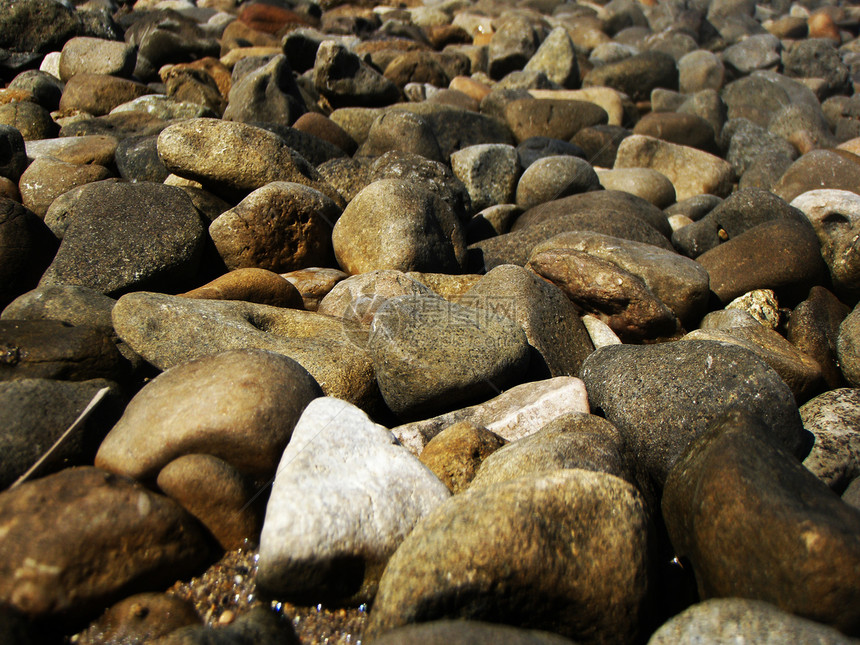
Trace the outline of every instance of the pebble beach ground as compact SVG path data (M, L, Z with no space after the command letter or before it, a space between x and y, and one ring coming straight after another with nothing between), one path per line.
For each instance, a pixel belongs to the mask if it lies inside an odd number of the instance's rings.
M858 643L860 629L860 6L840 0L402 0L0 0L0 642L11 645L479 644Z

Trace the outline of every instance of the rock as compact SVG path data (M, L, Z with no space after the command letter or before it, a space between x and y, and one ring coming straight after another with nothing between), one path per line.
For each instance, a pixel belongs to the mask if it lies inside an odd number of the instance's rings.
M726 74L724 66L719 57L712 52L703 49L699 49L683 55L677 62L679 79L678 86L681 93L688 94L707 89L720 90L724 83Z
M668 177L675 187L676 196L679 201L699 194L708 193L723 197L730 193L734 175L731 165L719 158L706 152L689 147L666 142L652 137L641 135L633 135L624 139L619 146L614 168L631 168L640 167L654 169Z
M605 168L613 168L616 159L618 147L623 139L630 135L631 131L618 125L609 125L605 126L595 126L581 129L570 141L585 150L585 157L595 166Z
M322 392L307 371L290 358L268 351L245 349L224 352L179 364L156 377L132 399L123 415L102 443L96 457L97 467L141 480L153 480L166 465L181 456L196 453L218 457L240 472L263 481L274 473L280 453L289 441L294 426L307 404Z
M805 403L799 410L806 431L813 435L814 441L812 448L802 464L837 494L842 493L860 474L860 421L857 411L857 403L860 390L849 388L841 388L826 392Z
M751 290L765 288L774 290L780 302L793 303L805 299L811 286L822 283L826 274L826 268L820 254L818 241L809 225L787 219L779 218L759 225L695 258L709 272L711 289L722 302L727 302Z
M735 640L760 643L764 645L776 645L788 641L805 645L843 645L852 641L843 634L832 628L781 610L768 602L738 598L715 598L695 604L662 625L650 638L647 645L668 645L681 642L719 643Z
M837 363L837 354L836 347L840 324L851 310L823 287L815 286L810 290L808 298L802 302L791 312L787 327L786 338L803 352L817 361L821 368L823 377L829 389L844 386L844 380Z
M27 0L23 2L12 0L3 0L0 11L0 47L15 52L37 52L43 54L58 49L69 39L83 32L81 20L73 8L43 0Z
M26 141L55 137L58 130L57 124L52 119L49 112L40 106L30 101L11 102L0 107L0 124L10 125L18 130Z
M112 176L111 170L96 164L76 164L64 162L48 157L42 157L33 161L22 174L19 184L23 205L37 215L44 218L54 200L61 195L76 187L106 179Z
M640 278L610 261L601 259L584 252L567 248L556 248L532 254L527 267L557 286L579 307L606 322L619 337L632 341L670 337L678 331L679 323L673 312L658 298L651 291Z
M858 360L860 345L860 310L856 306L840 324L837 340L837 361L848 384L855 387L860 387L860 364Z
M722 60L742 75L748 74L759 69L775 68L780 62L781 43L778 38L769 33L752 35L732 45L723 51Z
M317 312L346 319L356 323L365 329L369 329L376 311L390 298L405 295L435 295L430 288L407 274L396 270L377 270L354 275L339 282L320 301Z
M239 471L225 461L209 454L185 454L175 459L162 468L157 477L157 486L168 496L175 500L211 532L218 544L225 550L242 548L246 542L256 543L260 530L260 518L251 505L255 491Z
M576 307L566 298L564 293L533 273L515 265L502 265L491 270L459 299L459 304L474 307L480 311L493 311L514 321L522 328L533 351L530 369L542 377L571 376L578 374L583 360L593 349Z
M820 107L803 104L785 106L773 116L768 127L768 131L782 137L796 147L801 153L805 153L813 149L834 147L836 143L834 139L830 128Z
M23 294L17 298L4 309L0 315L1 320L57 320L72 326L90 326L112 331L111 313L115 300L90 288L71 285L45 285Z
M569 140L578 132L584 128L606 123L608 118L606 111L594 103L578 100L525 98L512 101L505 106L503 115L518 144L534 136L542 136L564 140Z
M185 627L152 641L152 645L243 645L248 642L257 645L298 645L300 642L290 622L282 619L273 611L267 608L257 606L240 616L233 622L223 627L195 626Z
M57 110L62 93L62 82L56 77L44 71L32 69L20 73L8 83L7 89L22 89L30 93L38 104L49 110Z
M627 192L642 198L660 208L666 208L675 203L676 199L675 189L671 181L664 175L658 171L646 168L622 168L611 170L597 170L597 177L603 189Z
M397 56L386 65L384 71L384 76L401 89L409 83L427 84L437 88L444 88L448 86L450 78L440 60L439 56L427 51L408 51Z
M690 560L695 572L701 598L738 596L770 602L788 612L828 624L848 634L858 634L858 588L851 572L860 558L860 512L845 504L772 437L772 429L762 419L749 411L735 410L715 420L707 432L693 442L668 477L662 503L667 529L677 554ZM763 542L772 546L765 552L759 547ZM774 579L785 580L785 584L773 585Z
M352 155L355 151L357 147L355 140L343 129L333 121L321 114L314 112L307 112L299 117L292 126L296 129L324 140L336 146L342 150L348 155Z
M304 307L308 311L317 311L321 301L332 289L338 282L348 277L348 274L336 269L320 268L316 267L289 272L282 275L287 281L294 285L301 295Z
M504 439L484 428L467 422L458 422L447 428L430 440L421 452L420 461L426 466L455 494L465 491L474 477L482 462L489 456L507 443Z
M442 161L443 155L436 136L428 121L421 116L413 113L399 110L392 110L382 114L374 120L364 142L359 148L358 154L365 156L379 156L391 150L415 153L433 161Z
M517 184L521 170L518 155L518 149L505 144L483 144L465 148L453 153L450 158L451 165L454 175L463 182L469 194L473 210L477 212L496 205L514 203Z
M396 85L337 42L328 40L322 42L317 50L313 74L314 87L335 107L360 106L373 107L387 105L397 101L400 93Z
M495 643L504 643L508 645L570 645L571 641L561 636L548 632L520 629L504 625L473 620L437 620L431 622L409 625L389 631L374 641L380 645L416 645L420 643L427 645L491 645Z
M678 89L678 69L672 55L657 51L647 51L616 62L610 63L593 69L583 78L583 86L587 88L595 86L608 86L626 94L634 100L646 100L650 95L651 90L657 87L669 89Z
M533 98L544 99L557 99L590 102L600 107L607 113L608 119L607 123L612 126L620 126L624 123L629 123L637 119L639 115L635 106L627 95L609 87L589 87L577 90L539 89L530 89L529 93ZM598 128L604 126L593 126Z
M388 430L372 422L365 413L344 401L322 397L308 406L295 428L292 441L283 453L267 508L261 537L258 582L260 586L283 597L293 597L308 601L352 598L356 602L365 602L374 597L383 566L415 525L450 495L443 483L402 446Z
M518 385L486 402L420 421L409 423L393 428L392 431L401 443L415 454L420 454L427 443L445 429L460 421L485 428L508 441L513 441L532 434L557 417L574 412L590 412L584 386L580 380L572 377L556 377L546 380Z
M695 258L727 241L731 240L760 224L775 220L791 220L802 223L806 223L800 210L791 206L769 191L758 188L747 188L735 192L713 208L697 221L675 232L672 236L673 245L682 253L690 257Z
M789 203L805 192L822 189L837 189L860 193L860 162L856 155L842 156L831 150L812 150L799 158L788 168L774 187L773 192Z
M744 118L735 118L727 122L721 131L722 147L726 149L725 159L732 165L736 175L746 182L751 178L744 179L749 171L753 170L759 164L764 163L771 164L775 158L787 161L786 169L797 157L797 151L787 140ZM775 174L773 184L781 177L784 169Z
M283 139L271 132L245 124L214 119L189 119L169 126L158 137L158 151L163 163L174 174L200 182L204 187L212 186L216 194L225 189L242 195L275 181L287 181L302 184L323 192L340 206L342 202L341 197L327 184L310 164L290 148Z
M216 72L210 73L207 69L186 64L164 66L159 73L165 85L168 97L176 101L201 105L219 117L224 114L227 102L215 78Z
M120 412L122 396L113 382L102 379L78 381L64 381L35 378L0 382L0 422L3 428L0 440L0 487L6 489L22 476L44 456L65 431L69 428L102 388L109 388L107 396L72 434L68 436L28 478L32 479L52 473L69 466L90 463L100 442Z
M782 53L782 61L785 73L788 77L812 78L822 78L825 82L825 95L840 94L850 92L851 84L849 70L840 57L835 44L832 40L824 38L810 38L795 42Z
M100 378L120 380L125 376L126 365L116 348L114 341L104 329L85 326L72 327L55 320L2 320L0 324L4 360L0 365L0 381L34 378L51 378L78 381Z
M631 470L621 434L612 424L596 416L580 413L558 417L535 433L501 448L484 459L470 486L472 490L519 478L539 475L562 469L580 469L613 475L636 486L636 482Z
M584 150L575 144L554 138L537 136L527 138L516 147L517 157L519 161L519 165L524 169L528 167L538 160L545 157L563 155L585 158L586 154Z
M856 247L856 240L860 230L860 194L848 191L823 189L808 191L795 198L792 202L792 206L799 209L813 225L821 246L821 254L828 268L835 291L852 302L860 298L860 251Z
M781 314L778 301L773 291L768 289L759 289L751 291L736 298L727 304L724 311L739 310L747 314L764 327L773 330L780 328Z
M713 151L715 147L714 129L706 120L693 114L676 112L653 112L646 115L639 120L633 130L633 134L649 136L680 145L707 151Z
M282 272L315 266L324 266L333 263L334 256L331 246L331 232L340 214L340 208L323 193L304 185L290 182L271 182L253 192L235 207L221 214L209 227L209 233L221 257L228 269L257 267L277 272Z
M517 184L516 195L516 205L522 209L526 210L540 204L571 195L596 189L600 186L597 174L587 161L574 156L549 156L537 160L524 171Z
M239 300L273 306L300 309L304 308L301 294L288 280L273 272L258 268L244 268L231 271L202 286L180 295L190 298L226 300Z
M59 137L69 137L89 135L105 135L120 139L130 136L144 136L160 133L167 125L166 120L158 116L144 112L132 111L121 111L99 117L74 119L62 126L60 130Z
M739 345L751 351L774 369L791 389L796 401L803 403L819 392L823 386L821 368L815 360L803 353L777 332L762 325L747 325L728 329L698 329L687 334L684 339L710 340Z
M199 213L187 195L179 189L147 182L131 183L100 182L87 186L70 206L66 217L68 225L56 256L42 277L40 284L73 284L90 287L110 296L147 287L171 289L193 278L200 263L205 232Z
M200 619L192 604L173 595L163 593L151 592L132 595L108 608L103 615L98 618L84 634L101 639L106 643L139 642L164 636L182 627L200 624Z
M32 617L73 622L97 613L108 603L118 600L131 592L166 586L179 576L189 575L207 559L209 550L196 524L181 508L169 499L151 492L133 480L90 467L81 467L64 470L0 494L0 521L3 527L0 549L5 583L0 584L0 595L4 603Z
M60 110L80 110L96 116L106 115L115 107L139 97L152 92L147 86L137 82L104 74L79 73L68 80L65 85L60 103Z
M50 263L57 248L57 240L36 214L12 200L3 198L0 202L0 308L4 307L17 297L36 286L41 275Z
M294 79L292 70L285 56L281 54L273 58L263 66L244 76L233 85L229 93L229 101L224 112L224 120L244 122L269 122L287 125L294 123L306 110L298 87Z
M676 253L651 245L586 231L572 231L560 234L536 246L532 252L533 256L554 249L572 249L612 263L640 278L656 297L669 307L684 325L693 325L706 311L709 295L709 277L703 267Z
M26 145L20 131L10 125L0 124L0 176L6 177L16 182L27 168L28 162L26 150Z
M384 179L370 184L355 196L336 223L332 235L335 256L343 269L351 274L380 269L459 272L465 261L465 250L462 230L451 209L435 194L421 184L397 179ZM381 229L389 232L382 238L376 233Z
M310 372L325 393L369 408L376 404L378 394L372 364L363 347L354 342L362 333L354 324L315 313L237 301L201 300L144 292L127 294L119 299L113 311L113 320L117 334L133 349L150 363L163 370L193 359L232 349L265 349L292 358Z
M215 112L210 108L200 104L176 99L163 95L154 95L150 94L131 100L112 109L110 114L114 115L126 112L142 112L166 121L177 119L211 118L216 116Z
M393 556L381 580L366 634L372 638L401 625L443 618L477 619L550 630L584 643L629 641L636 636L648 586L647 562L651 545L647 518L641 496L629 483L610 475L573 469L517 479L455 496L432 511L406 539ZM511 547L515 544L530 544L528 549Z
M372 357L381 392L389 408L399 416L408 417L442 411L473 401L514 383L530 362L526 335L516 323L490 311L463 307L434 296L406 295L389 299L377 310L371 325L368 348Z
M127 43L89 37L75 37L67 41L63 46L60 59L60 79L65 82L79 73L100 74L109 75L127 78L132 75L136 61L136 53L134 48Z
M157 183L163 183L170 173L159 158L157 150L157 135L151 135L142 137L129 137L115 144L115 162L120 176L129 181L145 181Z
M494 31L490 38L488 48L488 71L491 78L498 80L510 72L522 69L536 52L540 43L540 37L536 29L527 18L512 13L508 13L501 16L494 24Z
M580 72L575 47L565 27L560 26L553 29L543 40L537 50L523 67L523 71L543 72L549 80L567 89L576 89L580 84Z
M645 346L615 345L599 348L586 359L581 373L593 410L602 412L622 433L630 451L637 456L638 467L650 475L659 488L690 442L704 433L713 422L728 410L742 409L762 417L772 435L792 452L800 452L802 443L802 427L792 392L777 373L749 350L719 342L691 340ZM648 483L640 478L642 486Z

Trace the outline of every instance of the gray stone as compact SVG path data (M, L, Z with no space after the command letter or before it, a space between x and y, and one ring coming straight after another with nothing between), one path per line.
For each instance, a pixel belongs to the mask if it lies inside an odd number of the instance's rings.
M187 195L177 188L147 182L133 183L103 183L90 184L69 207L68 225L56 257L43 275L40 284L71 284L90 287L111 296L136 289L151 288L176 289L177 285L194 279L202 254L205 231L199 213Z
M574 89L580 86L580 74L575 47L565 27L558 26L551 31L522 69L527 72L534 71L545 73L548 79L564 88Z
M335 107L360 106L374 107L388 105L398 100L400 92L396 85L342 45L332 40L325 40L318 46L313 71L313 80L315 88Z
M499 80L512 71L522 69L529 60L536 52L540 43L540 37L530 21L525 17L512 12L501 16L494 26L495 30L490 39L488 49L489 75L494 79Z
M368 343L382 395L390 409L400 416L413 417L423 413L437 413L487 396L517 381L528 366L529 356L527 338L519 325L488 310L463 307L434 296L408 295L391 298L377 310L372 323Z
M578 413L561 416L543 427L537 432L501 448L485 458L470 485L470 489L482 488L521 477L545 474L557 469L579 469L610 474L625 480L633 485L637 485L629 463L622 435L611 423L594 415Z
M725 70L722 62L717 55L709 51L700 49L688 53L679 59L677 64L679 73L679 89L683 94L692 93L706 89L720 90L725 80Z
M596 189L600 186L598 177L591 165L585 160L571 156L549 156L537 160L524 171L517 184L516 195L516 205L525 210L540 204L571 195Z
M582 361L594 349L582 324L577 309L562 291L533 273L515 265L502 265L493 269L459 299L459 304L495 312L511 319L522 328L531 347L533 348L530 369L540 377L573 376L579 373Z
M855 192L840 190L824 189L808 191L792 200L791 205L803 212L814 228L821 245L821 253L829 270L834 290L851 302L856 301L860 295L860 251L857 247L856 242L860 233L860 196Z
M835 147L836 141L820 107L804 104L788 105L775 113L768 127L768 131L781 137L789 142L802 153L819 148L830 148Z
M223 114L225 120L243 122L268 122L286 125L290 125L296 121L300 115L307 111L298 87L293 77L293 72L285 56L281 54L276 56L263 66L245 75L231 86L229 100Z
M786 201L790 202L800 195L811 190L828 189L846 190L860 194L860 166L855 155L842 156L831 150L813 150L801 156L788 168L774 187L772 191Z
M189 360L232 349L265 349L292 358L310 372L325 393L370 408L376 404L378 395L372 364L362 345L355 344L354 340L361 337L361 330L353 323L314 313L237 301L201 300L144 292L125 294L117 302L112 313L116 332L132 349L158 368L164 370Z
M112 172L107 168L97 164L81 163L71 163L48 157L42 157L34 160L21 175L19 186L22 204L37 215L44 218L55 199L73 188L100 181L112 177Z
M335 256L343 269L351 274L380 269L390 269L458 273L465 263L465 248L462 227L450 207L428 188L419 183L396 179L385 179L372 183L358 193L348 205L334 227L332 238ZM387 231L384 236L379 236L379 231Z
M669 474L662 501L663 517L677 556L688 558L694 569L700 598L739 597L768 601L788 612L832 626L851 636L860 632L860 592L854 572L860 564L860 512L841 501L838 496L799 463L773 435L773 428L758 414L738 408L715 420L706 432L693 442Z
M659 208L665 208L675 203L676 199L675 189L671 181L664 175L658 171L646 168L620 168L609 170L597 170L598 179L603 189L622 191L641 197Z
M473 210L477 212L492 206L514 203L519 176L521 171L517 149L505 144L482 144L461 149L451 155L450 160L453 172L464 184L469 194Z
M63 45L59 65L60 79L65 82L78 73L104 74L125 77L130 77L133 73L136 61L136 49L127 43L89 37L76 37L69 40Z
M78 467L64 470L0 494L0 560L3 573L0 594L3 603L42 620L80 621L83 617L94 617L108 603L116 601L135 591L162 589L179 577L190 576L209 557L209 550L195 521L172 501L147 489L135 481L91 467Z
M143 112L164 120L203 118L217 117L213 110L201 104L183 101L159 94L157 95L146 95L121 104L113 108L109 114L116 114L126 112Z
M372 422L365 413L344 401L322 397L308 406L297 423L290 443L283 452L267 507L260 544L258 585L282 597L301 599L303 603L350 599L354 602L365 602L374 597L379 579L386 562L417 523L451 495L446 487L435 475L399 444L389 430Z
M779 39L770 33L752 35L727 48L722 54L723 61L743 75L759 69L765 69L777 66L780 61L781 45Z
M792 393L777 373L749 350L719 342L691 340L643 346L616 345L599 348L586 359L582 371L592 408L600 411L622 432L632 453L637 455L638 465L661 487L670 470L693 439L702 434L720 416L728 410L742 409L758 415L764 420L771 433L791 451L800 452L802 444L802 425Z
M786 158L792 161L797 158L797 151L786 139L744 118L734 118L726 123L722 130L722 146L726 151L726 159L732 166L737 176L741 177L757 162L761 160L771 163L774 157Z
M128 137L117 143L115 150L115 162L121 177L129 181L145 181L157 183L163 183L170 174L159 158L157 150L157 135L151 135L140 137Z
M382 578L366 633L371 638L406 624L444 618L476 619L552 631L584 643L628 642L637 638L649 581L647 566L652 540L641 494L628 483L611 475L574 469L522 478L461 493L438 507L409 535L391 559Z
M795 42L782 53L782 61L786 75L791 77L810 78L821 78L825 80L826 94L840 94L850 90L851 84L849 70L840 57L835 44L832 40L825 38L810 38Z
M860 417L858 405L860 401L860 390L851 388L841 388L826 392L807 402L799 410L805 429L813 435L814 443L811 450L803 462L804 466L837 493L843 492L852 481L860 477Z
M23 294L10 303L0 314L0 320L57 320L72 326L86 325L112 331L111 313L115 300L93 289L72 285L45 285Z
M647 645L672 645L682 642L695 642L704 645L716 645L729 642L754 642L763 645L781 645L789 641L801 645L847 645L856 642L837 630L814 621L802 618L782 610L769 602L738 598L715 598L695 604L667 621L651 637Z
M341 212L339 207L323 193L304 185L290 182L271 182L251 193L235 207L221 214L209 227L209 234L227 269L250 268L257 267L276 272L285 272L302 268L332 265L334 258L331 241L332 231Z
M434 131L429 122L420 115L401 110L389 110L378 116L373 122L365 140L359 148L357 155L374 157L379 156L389 151L394 150L413 153L434 161L443 161L443 155Z
M392 431L401 443L415 454L419 454L428 442L445 429L459 422L466 422L486 428L506 440L513 441L532 434L554 419L568 413L589 413L589 407L584 385L579 379L571 377L556 377L550 379L518 385L483 403L426 419L394 427Z
M625 93L634 100L644 100L648 98L652 89L659 87L670 89L678 89L678 69L673 57L663 52L649 51L629 57L623 60L597 67L588 73L583 80L583 87L604 86L611 87Z

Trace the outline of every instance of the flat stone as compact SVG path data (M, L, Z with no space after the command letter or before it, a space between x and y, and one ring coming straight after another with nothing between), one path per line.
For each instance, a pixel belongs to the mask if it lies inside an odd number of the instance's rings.
M462 229L453 212L435 193L420 184L397 179L384 179L368 185L350 202L337 222L332 233L332 240L335 254L341 267L349 273L358 273L379 269L458 272L465 263L465 249ZM381 237L376 233L382 229L389 232Z
M427 443L445 429L459 422L466 422L486 428L507 441L513 441L532 434L557 417L574 412L590 412L584 384L579 379L572 377L556 377L546 380L518 385L483 403L446 413L427 419L394 427L392 431L401 443L415 454L420 454Z
M255 492L250 483L241 473L225 461L208 454L185 454L170 462L159 471L156 482L162 492L176 501L210 531L221 548L228 550L242 548L246 542L256 543L259 536L261 519L250 503Z
M141 480L153 480L167 464L181 456L196 453L218 457L240 472L264 481L274 473L277 461L302 411L312 399L321 395L321 391L310 375L292 359L272 352L250 349L223 352L180 364L164 372L151 381L132 399L123 415L102 443L96 457L98 467Z
M734 174L731 165L718 157L697 149L666 142L656 138L642 135L633 135L624 139L619 146L614 168L651 168L665 175L674 185L678 201L697 195L706 193L724 197L730 193Z
M486 429L467 422L458 422L447 428L431 439L421 452L419 459L426 466L444 483L453 494L461 493L468 488L482 462L508 442Z
M557 99L590 102L602 108L607 114L607 125L618 126L629 122L635 107L626 94L610 87L590 87L574 90L530 89L529 94L533 97L539 99Z
M110 115L120 114L126 112L141 112L166 121L177 119L210 118L217 116L212 109L198 103L186 101L160 94L149 94L118 105L111 110Z
M295 286L301 296L304 307L307 311L317 311L321 301L332 289L338 283L349 275L337 269L314 267L306 269L302 269L282 274L285 279Z
M648 583L647 562L651 546L647 518L641 495L629 483L610 475L573 469L522 478L461 493L438 507L409 535L391 559L382 578L366 633L369 638L410 623L445 618L466 618L550 630L582 643L625 642L636 637ZM529 550L511 549L513 542L533 545ZM537 606L527 601L537 596L543 599Z
M194 277L201 259L205 232L200 215L189 197L181 189L148 182L128 183L99 182L86 186L69 207L66 216L68 224L56 256L42 277L40 284L72 284L91 287L110 296L145 287L170 289L187 282Z
M434 295L433 291L421 282L403 272L395 270L376 270L350 276L334 285L330 292L323 297L317 309L319 313L340 317L354 322L365 328L369 329L376 311L390 298L405 295Z
M728 302L750 290L766 288L774 290L781 302L798 302L805 298L810 288L823 282L827 269L821 257L818 240L810 226L796 221L780 218L759 225L695 258L709 272L711 289L722 302Z
M64 470L0 494L0 524L3 528L0 549L4 583L0 584L0 596L3 602L31 616L46 620L80 621L82 617L94 617L106 604L119 600L132 592L164 588L178 577L189 576L208 558L209 550L194 520L172 501L150 491L135 481L91 467L81 467Z
M789 451L772 437L772 429L757 414L736 409L717 419L703 435L693 442L669 475L662 503L667 529L677 555L688 558L695 571L700 598L740 596L770 602L785 611L836 627L845 633L857 635L860 624L858 589L853 571L860 560L860 512L845 503L799 463ZM760 547L763 542L771 545L765 553ZM774 579L786 582L775 586Z
M676 202L676 195L674 185L666 176L655 170L647 168L620 168L609 170L597 170L597 176L601 186L607 190L623 191L640 197L660 208L667 208Z
M598 177L591 165L586 161L577 157L565 155L543 157L537 160L523 172L517 184L516 195L516 205L525 210L538 205L571 195L597 189L600 184Z
M302 297L297 288L285 278L274 272L258 268L244 268L231 271L206 284L180 295L189 298L227 300L239 300L273 306L300 309L304 308Z
M814 621L802 618L782 610L769 602L739 598L715 598L697 603L664 623L650 638L647 645L669 645L681 642L719 643L734 640L760 643L764 645L777 645L788 641L805 645L844 645L853 641L837 630Z
M257 581L260 586L283 597L300 598L305 602L352 599L356 602L365 602L374 597L382 568L414 526L449 497L450 492L436 476L396 441L390 431L372 422L365 413L344 401L331 398L320 398L310 404L300 418L278 467L268 504L261 539Z
M108 168L96 164L82 163L71 163L48 157L42 157L33 161L22 174L19 184L23 205L43 219L54 200L64 193L76 187L106 179L113 175Z
M814 441L812 448L802 463L805 467L838 494L842 493L852 481L860 477L860 417L857 412L858 390L851 388L839 388L824 393L805 403L799 410L805 429L813 435Z
M331 244L332 231L341 212L337 204L321 192L302 184L278 181L269 183L251 193L236 206L220 215L209 227L209 233L227 269L260 268L276 272L283 272L315 266L325 266L333 263L334 255Z
M633 342L645 339L667 338L677 334L679 323L673 312L649 289L642 279L610 261L571 248L555 248L533 254L526 266L559 287L576 305L607 323L620 338Z
M800 452L802 443L802 426L791 390L773 369L748 350L721 342L689 340L645 346L615 345L599 348L586 359L581 375L586 385L592 408L599 411L622 432L632 453L637 455L638 464L660 487L687 446L725 412L740 407L763 418L770 432L791 451Z
M292 358L310 372L325 393L369 408L377 403L378 395L372 364L363 346L353 342L362 332L353 324L321 314L237 301L201 300L144 292L127 294L119 299L113 311L113 322L118 335L133 349L150 363L163 370L190 360L227 350L255 348L268 350Z
M145 84L105 74L78 73L66 82L60 102L60 110L80 110L96 116L107 115L113 108L144 95L153 93Z
M421 414L435 413L474 401L515 383L528 366L529 356L527 338L518 324L491 311L464 307L435 296L408 295L390 298L375 313L368 342L382 395L391 410L402 417L415 417Z
M495 312L511 319L522 328L533 351L530 369L541 377L572 376L578 374L583 360L593 349L576 307L562 291L530 271L515 265L502 265L493 269L484 276L458 300L459 304Z
M88 326L100 328L108 331L112 331L111 313L115 300L93 289L71 285L45 285L24 293L9 304L0 314L0 320L57 320L72 326Z

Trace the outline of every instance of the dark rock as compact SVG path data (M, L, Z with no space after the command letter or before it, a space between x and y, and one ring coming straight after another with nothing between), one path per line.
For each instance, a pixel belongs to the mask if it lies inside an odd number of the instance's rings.
M204 69L194 68L187 65L174 65L167 68L163 75L168 97L176 102L196 104L202 106L218 116L224 114L227 103L219 88L215 78Z
M28 162L24 140L21 132L11 125L2 124L0 127L0 176L6 177L17 182L21 175L26 169Z
M374 641L380 645L490 645L498 643L509 645L572 645L571 641L557 634L536 630L530 630L473 620L438 620L425 623L406 626L386 632Z
M656 137L676 144L698 148L707 151L712 151L715 145L713 128L702 118L692 114L685 114L674 112L653 112L644 116L633 129L633 133Z
M200 260L205 231L199 214L188 196L177 188L145 182L135 183L96 183L85 189L70 208L68 227L54 261L44 274L40 284L74 284L90 287L111 295L148 287L175 289L180 285L194 279Z
M14 127L20 132L25 141L51 138L57 135L59 128L52 118L48 110L35 103L27 101L13 102L0 106L0 124Z
M23 294L7 306L0 315L1 320L56 320L72 326L88 326L100 328L108 332L112 331L111 311L116 301L93 289L71 285L45 285Z
M857 579L851 572L860 562L860 513L846 504L800 464L787 449L773 438L770 426L751 411L734 410L717 419L704 434L692 443L668 476L662 503L667 529L677 554L691 560L701 598L738 596L771 602L786 611L834 626L845 633L857 635L860 625ZM762 542L771 546L765 551L760 548ZM774 584L776 578L785 584Z
M585 360L581 376L586 385L593 410L599 411L622 432L629 448L637 457L639 472L647 473L660 489L669 472L692 440L704 433L715 420L729 410L742 409L758 415L765 421L770 432L791 451L798 453L802 450L802 427L793 394L777 373L749 350L719 342L690 340L644 346L616 345L599 348ZM639 479L644 487L648 479Z
M324 41L318 48L314 65L313 79L315 88L335 107L356 106L382 106L390 104L398 100L400 93L397 86L341 45L334 41Z
M656 51L648 51L617 62L607 64L592 70L583 79L583 87L600 86L608 86L623 92L635 100L645 100L649 98L651 90L657 87L672 89L678 89L678 71L674 58L668 54Z
M58 51L67 40L81 33L82 27L80 19L74 10L68 6L48 0L3 0L0 11L0 48L17 52L34 52L42 54L52 51Z
M157 135L151 135L140 137L129 137L119 142L116 148L116 166L121 176L130 181L142 181L158 183L163 183L170 173L161 161L157 151Z
M799 304L791 313L788 323L786 337L797 348L817 361L821 367L823 379L830 389L843 386L844 380L838 366L836 348L839 326L849 312L849 308L842 303L831 293L821 286L813 286L810 291L808 298Z
M404 111L393 110L384 113L375 119L369 131L366 139L359 148L357 154L364 156L379 156L389 151L400 151L416 154L437 162L443 161L443 155L433 129L427 121L419 115Z
M4 308L15 298L36 286L41 275L51 262L57 248L57 240L37 215L20 204L5 198L0 200L0 308Z
M279 54L265 65L246 75L233 85L230 91L228 104L224 112L224 119L243 122L268 122L291 126L307 109L293 77L293 73L285 56Z
M826 189L834 189L847 190L860 194L860 157L849 153L844 156L830 150L813 150L798 158L785 172L772 191L789 203L803 193L811 190Z
M462 181L469 194L472 209L477 212L496 205L513 203L515 199L517 181L521 171L521 163L518 159L518 150L506 144L481 144L459 150L451 155L450 160L453 172L458 179Z
M354 139L343 129L330 119L321 114L314 112L307 112L299 117L293 125L294 129L328 142L342 150L347 155L351 155L357 150L357 145ZM302 152L303 155L317 165L323 162L315 162L311 155Z
M564 140L569 140L581 129L607 123L607 111L591 102L559 99L536 99L530 98L514 100L505 106L504 115L508 126L519 144L532 137L540 136Z
M182 628L155 640L151 641L152 645L244 645L252 643L256 645L299 645L300 641L289 621L285 620L269 609L261 607L255 607L225 627L191 626Z
M522 69L537 50L540 43L540 37L535 28L526 17L510 13L501 17L495 26L495 30L490 39L488 49L488 71L491 77L497 80L502 78L510 72Z
M633 133L621 126L611 125L599 125L581 129L571 138L571 143L580 146L585 152L584 157L595 166L607 168L613 168L616 158L618 147L623 139Z
M726 160L730 162L737 175L741 177L757 162L761 161L770 164L775 157L787 158L792 162L797 156L797 151L790 143L780 136L770 132L765 128L750 121L745 118L734 118L727 122L721 131L722 146L726 153Z
M782 61L786 75L791 77L810 78L810 77L825 79L825 91L827 95L844 93L851 90L851 82L848 69L841 59L833 41L825 38L810 38L795 42L782 53Z
M847 382L854 387L860 387L860 309L856 306L840 324L837 340L837 361Z
M600 189L600 183L597 174L588 162L578 157L570 156L549 156L537 160L522 173L517 184L516 197L516 205L524 210L571 195Z
M517 145L516 149L519 165L526 170L531 164L543 157L565 155L586 158L587 154L585 150L576 144L549 137L537 136L527 138ZM596 165L601 165L591 161Z
M127 642L139 642L164 636L182 627L200 624L200 619L192 604L175 596L162 593L151 592L133 595L108 608L103 615L98 618L84 634L102 640L106 643L115 644Z

